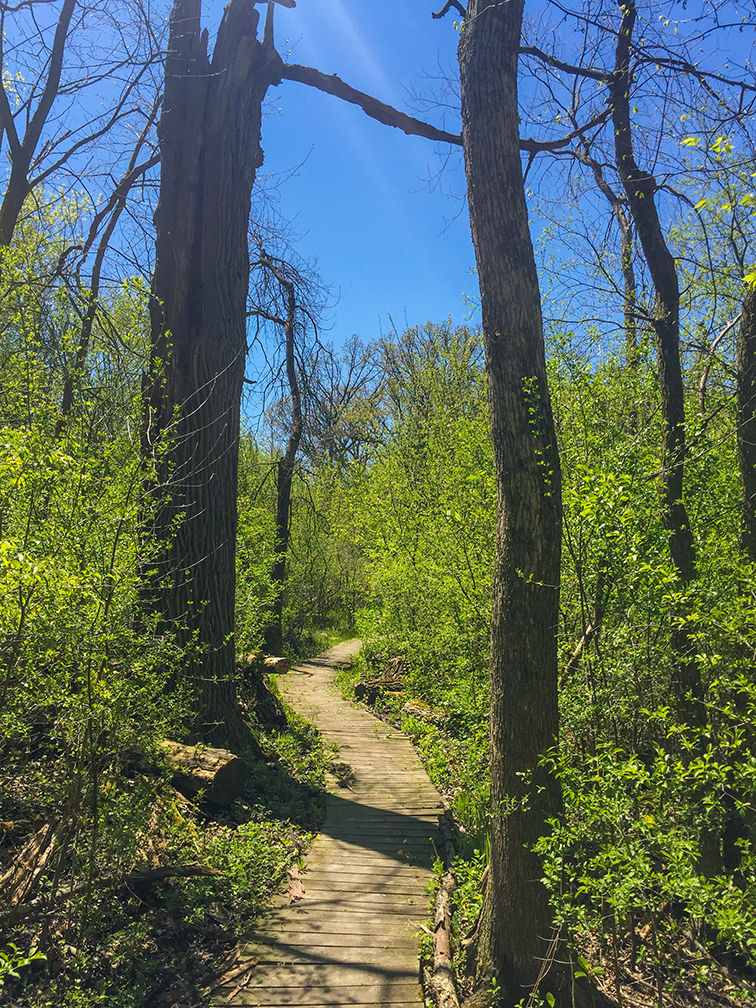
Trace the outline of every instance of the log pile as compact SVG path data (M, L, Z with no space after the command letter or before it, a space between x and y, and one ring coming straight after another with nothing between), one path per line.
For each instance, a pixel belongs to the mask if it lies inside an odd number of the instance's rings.
M403 688L403 680L409 670L409 663L405 657L394 657L387 661L382 675L366 680L357 683L354 688L354 692L356 699L363 701L373 707L381 693L400 693Z
M55 850L57 841L54 823L44 823L26 842L16 856L13 863L0 877L0 910L8 910L18 905L26 896L42 873Z
M423 701L418 699L411 699L403 706L403 712L417 718L439 726L445 724L448 719L445 712L432 707Z

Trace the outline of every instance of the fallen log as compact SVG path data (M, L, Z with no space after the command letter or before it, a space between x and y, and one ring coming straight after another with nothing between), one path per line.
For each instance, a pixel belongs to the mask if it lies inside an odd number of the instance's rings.
M285 674L289 672L292 664L291 660L283 657L267 656L264 660L264 670L266 673L281 674Z
M433 969L428 983L435 1005L439 1008L460 1008L451 949L452 895L456 886L456 880L453 868L454 851L453 830L453 816L448 809L440 819L439 825L443 843L445 873L442 877L435 899L433 937L434 943Z
M0 878L0 909L9 909L20 903L29 892L45 868L56 847L55 826L51 823L46 823L27 841L17 855L12 865Z
M438 1008L460 1008L456 988L451 949L451 899L456 883L453 869L449 869L443 876L436 894L433 932L434 936L434 948L433 969L429 984L434 1001Z
M222 805L229 805L243 794L249 770L247 764L239 757L227 750L202 746L188 746L167 740L160 745L175 769L173 786L186 797L191 798L202 792L203 799Z

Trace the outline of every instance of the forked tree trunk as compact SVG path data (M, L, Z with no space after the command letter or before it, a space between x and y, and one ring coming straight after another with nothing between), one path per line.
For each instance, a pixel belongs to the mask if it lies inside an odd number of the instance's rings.
M546 377L539 290L528 223L519 150L517 71L523 0L500 4L470 0L459 46L464 147L472 233L478 270L497 487L497 535L493 595L491 662L491 861L477 941L478 979L495 976L509 1006L521 1001L536 982L549 956L552 917L538 859L529 849L549 828L545 821L561 812L561 792L557 781L538 760L555 743L558 729L556 632L558 620L561 533L561 481L558 451ZM539 987L541 993L558 985L553 972Z
M742 486L740 548L744 556L752 562L756 562L756 286L750 286L744 299L737 345L737 432L738 454Z
M280 61L270 39L257 40L258 14L251 0L234 0L226 7L211 61L207 54L207 32L200 29L201 0L175 0L171 16L164 103L159 132L162 162L160 197L156 213L156 261L151 300L152 352L145 397L144 448L155 461L154 512L146 532L156 545L145 592L148 606L158 612L163 629L175 632L180 642L195 649L187 667L196 717L194 737L239 751L249 745L250 735L234 691L234 604L240 402L246 351L246 306L249 272L247 233L252 185L263 158L260 142L261 104L268 86L279 79Z

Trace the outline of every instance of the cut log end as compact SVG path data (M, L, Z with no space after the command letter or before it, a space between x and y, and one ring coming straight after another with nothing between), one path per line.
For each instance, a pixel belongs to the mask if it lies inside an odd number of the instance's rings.
M229 805L243 794L249 771L247 764L239 757L227 750L202 746L188 746L166 740L161 745L175 771L172 784L187 798L193 798L202 792L203 799L222 805Z

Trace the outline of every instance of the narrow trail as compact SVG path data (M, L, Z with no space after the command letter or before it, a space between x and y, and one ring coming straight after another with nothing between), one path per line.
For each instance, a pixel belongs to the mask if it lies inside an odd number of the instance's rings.
M426 914L425 889L438 840L438 817L443 810L437 793L406 736L341 698L333 684L335 673L359 650L359 640L341 644L298 666L278 682L290 705L318 726L326 743L339 745L339 761L349 764L353 775L348 788L331 785L323 828L309 853L303 878L305 896L290 905L286 894L274 898L270 910L257 921L239 960L258 959L249 983L229 1002L233 985L217 992L213 1005L320 1006L364 1005L397 1008L422 1004L418 972L418 939L414 937Z

